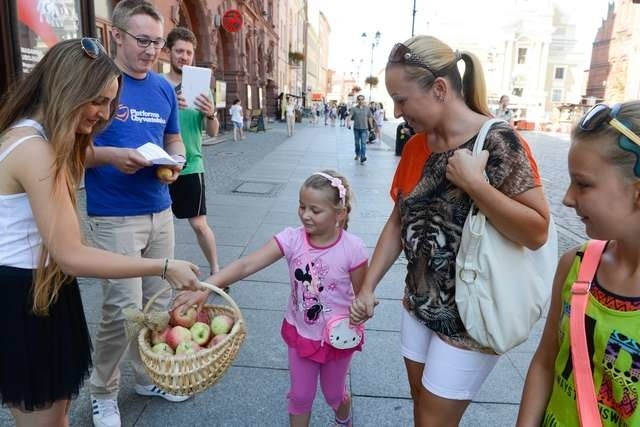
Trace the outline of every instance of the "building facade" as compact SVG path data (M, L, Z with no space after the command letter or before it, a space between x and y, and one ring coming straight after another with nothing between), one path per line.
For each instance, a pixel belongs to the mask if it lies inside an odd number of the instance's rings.
M278 91L282 83L278 76L279 54L278 10L276 0L151 0L164 17L166 34L176 26L188 26L196 35L199 42L195 60L197 66L208 67L213 69L212 90L216 92L217 107L224 108L230 106L234 99L240 99L247 109L261 109L269 116L276 116ZM2 74L0 78L0 92L4 93L11 83L23 73L28 72L50 46L63 39L89 35L100 39L108 51L112 51L109 35L111 26L110 17L117 0L5 0L0 7L0 34L2 46ZM239 11L243 19L243 25L238 32L228 32L222 25L224 13L233 9ZM160 72L168 71L168 56L163 51L156 70Z
M586 90L587 96L593 98L594 102L602 100L613 103L640 98L640 44L640 6L637 2L630 0L619 0L609 5L607 16L598 31L593 44L591 62Z

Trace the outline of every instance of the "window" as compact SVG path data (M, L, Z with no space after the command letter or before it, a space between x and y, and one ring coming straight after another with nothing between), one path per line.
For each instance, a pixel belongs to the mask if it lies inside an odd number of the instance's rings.
M526 60L527 50L527 48L518 48L518 56L517 63L520 64L525 64Z
M521 97L523 93L523 88L521 87L514 87L512 90L512 95L518 96Z
M561 89L559 89L555 88L557 89L552 89L551 96L551 101L555 103L558 103L563 101L563 90Z
M554 79L557 80L563 80L564 78L565 72L565 68L563 67L556 67L554 73Z

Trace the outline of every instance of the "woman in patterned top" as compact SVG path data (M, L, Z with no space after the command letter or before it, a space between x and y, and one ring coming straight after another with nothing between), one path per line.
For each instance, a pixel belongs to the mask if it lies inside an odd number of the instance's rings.
M391 193L395 206L378 240L367 276L351 310L353 322L362 321L373 315L375 287L403 250L408 261L401 332L402 349L414 404L414 417L416 426L442 426L457 425L471 400L498 360L498 356L489 349L482 347L467 334L455 305L455 260L465 219L473 202L500 232L512 240L534 250L546 242L549 214L536 165L527 146L507 123L494 125L488 133L481 157L473 157L471 150L480 127L492 116L487 105L483 73L478 59L471 53L454 51L438 39L427 36L416 36L392 49L386 69L386 87L393 101L395 117L403 117L417 133L406 145L391 187ZM460 60L464 60L465 72L462 78L457 67Z

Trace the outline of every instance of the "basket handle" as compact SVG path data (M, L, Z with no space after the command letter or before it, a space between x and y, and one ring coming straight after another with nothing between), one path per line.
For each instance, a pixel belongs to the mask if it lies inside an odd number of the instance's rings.
M234 300L223 290L216 286L205 282L199 282L202 287L212 291L223 298L230 305L231 305L235 312L238 313L238 320L244 321L241 310Z
M200 286L207 289L212 291L223 298L234 310L238 315L238 320L244 320L241 311L239 307L231 297L225 292L216 286L205 282L200 282ZM143 310L143 314L147 314L150 308L157 298L164 293L173 289L171 286L166 286L151 297L148 301Z

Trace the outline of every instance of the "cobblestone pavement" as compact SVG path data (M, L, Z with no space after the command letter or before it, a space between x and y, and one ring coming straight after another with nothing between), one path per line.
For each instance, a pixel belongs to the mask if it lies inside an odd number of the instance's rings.
M215 229L221 264L225 265L258 247L283 227L297 225L295 209L299 185L311 171L326 167L335 168L346 174L357 193L350 230L362 237L371 251L391 208L387 190L398 159L393 154L395 123L387 122L384 128L383 144L369 145L366 165L353 162L353 134L345 129L298 124L294 137L288 139L282 123L270 123L265 133L248 133L246 140L235 143L230 139L204 147L207 193L208 219ZM241 308L249 329L247 339L233 365L215 386L180 404L138 396L133 391L133 376L128 364L124 365L119 402L124 426L190 425L195 426L287 426L285 396L288 385L286 354L278 333L284 302L289 292L285 265L278 263L233 286L231 295ZM391 268L378 288L377 295L381 302L373 319L367 323L367 344L365 350L354 358L349 381L354 403L354 421L357 426L412 426L411 403L403 365L398 353L399 307L406 260L402 256ZM528 341L504 356L470 406L462 421L461 426L513 426L524 376L542 329L541 319ZM584 240L584 227L571 210L561 205L561 199L567 186L566 157L569 144L566 136L545 133L523 132L536 156L559 231L561 251ZM187 221L176 221L176 256L194 261L206 271L206 265ZM81 287L88 324L93 337L100 317L101 291L96 280L82 279ZM70 418L72 426L91 426L89 394L86 385L72 405ZM312 426L327 426L333 415L319 395L314 405ZM242 186L258 189L272 185L273 190L264 194L239 193L235 190ZM0 412L0 426L12 425L6 408Z

